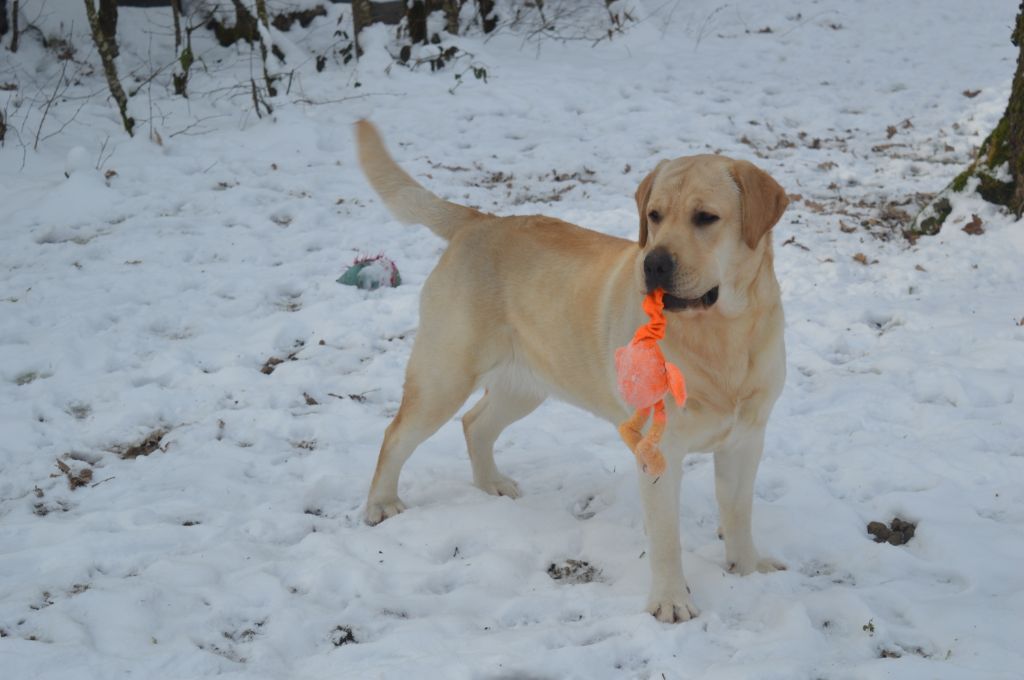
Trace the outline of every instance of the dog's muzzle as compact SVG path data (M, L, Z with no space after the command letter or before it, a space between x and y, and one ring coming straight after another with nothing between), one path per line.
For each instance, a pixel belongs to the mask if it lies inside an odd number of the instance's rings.
M656 248L645 256L643 267L646 287L649 293L659 288L669 292L673 287L676 266L675 259L667 249L661 248Z
M647 254L643 264L645 283L648 293L658 288L664 289L665 293L663 300L665 311L676 311L686 309L705 309L711 307L717 302L719 295L719 287L715 286L697 298L682 298L671 293L674 289L676 269L675 259L667 249L659 247Z

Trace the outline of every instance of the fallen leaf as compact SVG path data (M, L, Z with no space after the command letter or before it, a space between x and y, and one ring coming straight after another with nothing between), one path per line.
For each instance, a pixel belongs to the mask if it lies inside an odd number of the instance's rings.
M268 375L273 373L276 366L284 362L284 360L277 357L269 357L266 361L260 370L263 373Z
M897 134L898 131L895 125L889 125L886 129L887 138L890 139Z
M971 235L980 235L986 233L982 225L983 223L980 217L976 214L972 214L972 219L961 230Z
M57 458L56 464L61 473L65 475L68 481L69 487L72 490L88 485L92 481L93 475L93 470L87 467L82 469L76 473L65 463Z
M968 98L973 98L980 94L981 90L980 89L976 90L963 90L962 95Z
M927 271L922 265L918 264L916 265L915 266L915 270L922 272L926 272Z
M853 233L858 230L855 226L852 226L843 220L841 219L839 220L840 230L844 233Z
M157 450L166 451L167 446L161 448L160 444L162 439L168 432L162 429L157 429L150 433L142 440L136 444L130 445L117 446L111 449L123 459L129 459L133 460L141 456L147 456Z
M867 266L869 263L867 256L863 253L858 253L853 256L853 259L863 265Z

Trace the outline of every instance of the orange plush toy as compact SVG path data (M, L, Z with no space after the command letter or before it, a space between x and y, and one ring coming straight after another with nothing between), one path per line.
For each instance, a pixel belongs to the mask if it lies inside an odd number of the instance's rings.
M658 446L666 424L664 395L670 391L679 407L685 403L686 394L684 377L678 367L666 361L658 343L665 335L666 322L663 312L663 290L659 288L644 297L643 308L651 320L638 329L629 345L617 349L615 354L618 388L624 400L636 410L632 417L619 425L620 435L649 475L659 475L665 470L666 462ZM642 431L653 409L653 426L645 437Z

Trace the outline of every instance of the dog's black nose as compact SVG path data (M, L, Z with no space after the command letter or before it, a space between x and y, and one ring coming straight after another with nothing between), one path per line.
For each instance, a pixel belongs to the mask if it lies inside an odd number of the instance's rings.
M675 266L675 261L671 254L665 248L656 248L645 257L644 264L645 283L649 292L659 288L668 291L672 289Z

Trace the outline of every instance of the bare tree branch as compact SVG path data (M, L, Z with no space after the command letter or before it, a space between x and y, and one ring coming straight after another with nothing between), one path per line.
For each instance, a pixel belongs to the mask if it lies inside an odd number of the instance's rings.
M51 95L47 100L36 132L33 146L33 150L37 150L40 139L41 132L47 116L53 103L57 98L60 87L64 84L68 61L63 60L61 72L55 83L54 89Z

